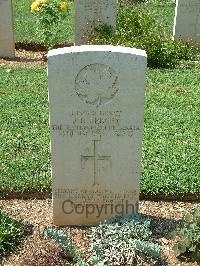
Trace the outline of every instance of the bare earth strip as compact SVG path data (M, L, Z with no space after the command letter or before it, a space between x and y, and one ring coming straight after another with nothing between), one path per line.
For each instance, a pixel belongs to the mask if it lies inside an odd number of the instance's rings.
M19 252L9 257L3 263L4 266L24 265L26 264L21 262L25 259L24 258L30 257L36 247L44 254L46 252L44 248L48 245L52 246L53 244L51 240L44 239L43 234L44 228L53 226L52 221L52 203L50 199L42 200L35 199L33 200L0 200L0 208L11 216L24 224L24 226L29 233ZM139 213L146 216L152 220L152 229L156 237L154 237L154 241L158 242L161 246L162 252L166 259L167 265L175 266L176 265L187 266L198 265L192 262L180 261L174 256L172 249L173 241L167 237L170 231L174 229L178 221L181 219L184 212L190 212L195 208L200 207L200 203L167 202L161 201L157 202L149 201L140 201L140 206ZM71 237L73 242L79 250L83 252L87 258L89 255L90 240L88 233L89 228L85 227L65 227L60 229ZM140 265L156 265L154 264L148 264L137 264ZM58 263L54 265L63 265ZM40 264L31 264L35 266ZM74 265L69 263L68 265Z
M15 58L11 59L6 58L4 59L0 59L0 66L7 67L7 68L18 67L38 67L45 66L46 64L46 57L47 53L45 52L28 51L20 49L15 51Z

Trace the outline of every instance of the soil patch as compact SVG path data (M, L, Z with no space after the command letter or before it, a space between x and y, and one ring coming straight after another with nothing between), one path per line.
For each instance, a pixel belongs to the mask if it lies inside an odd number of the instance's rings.
M21 43L19 42L15 44L15 57L13 58L0 58L0 66L7 67L7 68L16 67L38 67L45 66L47 61L47 54L48 50L47 49L44 45L35 43ZM54 49L72 46L75 45L72 43L70 44L61 44L55 45Z
M157 194L153 195L147 194L141 192L140 195L140 200L145 200L160 201L158 200L167 201L173 201L192 202L200 202L200 195L198 194L193 194L189 193L182 195L171 195ZM50 192L45 192L29 191L21 193L19 192L12 192L4 190L0 190L0 199L21 199L25 200L30 199L48 199L52 198L52 193Z
M15 58L8 58L0 59L0 66L7 67L5 68L20 67L39 67L44 66L46 65L47 57L47 52L43 51L29 51L21 49L15 51Z

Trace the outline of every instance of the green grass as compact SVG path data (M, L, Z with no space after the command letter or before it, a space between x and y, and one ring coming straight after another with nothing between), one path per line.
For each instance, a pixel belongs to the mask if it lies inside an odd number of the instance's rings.
M173 194L200 193L200 171L198 171L199 158L198 154L199 150L199 137L200 127L199 118L200 90L199 86L200 82L200 75L199 77L200 65L195 67L186 69L165 70L148 70L145 111L145 126L143 146L142 173L141 191L145 193L158 194L156 193ZM1 190L12 191L51 191L50 164L50 157L49 144L50 142L48 120L48 96L46 68L33 69L19 68L12 69L9 73L5 68L0 68L1 81L0 84L0 121L1 125L0 142L0 186Z
M1 114L0 119L1 126L0 149L1 156L0 171L0 185L1 189L7 189L15 191L32 190L45 191L50 189L50 176L49 163L50 159L49 150L48 113L48 103L46 69L28 69L24 68L18 69L12 69L11 72L6 72L6 69L2 68L0 70L1 79L0 86L0 96L1 100L0 105Z
M4 256L15 250L19 245L23 239L24 237L24 231L20 223L12 219L4 213L3 214L0 210L0 264L3 257Z
M149 0L142 4L141 6L152 14L155 18L157 22L157 24L161 26L165 32L171 35L172 35L173 31L173 27L175 11L175 7L176 5L174 1L172 0Z
M17 42L32 43L40 43L40 41L37 37L36 34L35 17L30 11L32 0L13 0L14 25L15 37L15 41ZM58 36L57 42L60 43L69 43L69 44L74 42L74 17L73 13L74 11L73 4L69 1L68 6L69 10L67 18L64 20L61 26L62 32L63 33Z
M143 155L142 192L154 194L158 193L171 194L200 193L199 149L200 115L200 90L199 86L200 82L200 77L199 75L200 67L189 69L163 70L148 70L148 76L145 113L145 124L143 148Z

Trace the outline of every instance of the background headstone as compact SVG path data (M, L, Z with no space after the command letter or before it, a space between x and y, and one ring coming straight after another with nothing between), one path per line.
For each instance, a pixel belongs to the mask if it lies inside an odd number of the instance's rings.
M12 1L10 0L0 0L0 58L7 57L9 58L13 58L15 55L15 48L13 30L13 26L12 7Z
M174 38L175 40L180 39L184 41L189 42L196 47L200 48L200 0L177 0L176 3L176 7L174 23L174 31L173 29L174 34Z
M74 1L75 5L75 44L78 45L86 44L90 37L92 32L94 32L95 27L106 24L107 25L112 27L113 31L114 32L116 28L116 24L117 4L117 0L76 0Z
M145 51L131 48L107 46L76 46L68 48L59 49L50 51L48 55L48 71L51 139L53 193L53 209L54 223L58 225L85 225L94 224L114 216L126 216L136 212L138 208L140 176L141 152L143 125L146 55Z

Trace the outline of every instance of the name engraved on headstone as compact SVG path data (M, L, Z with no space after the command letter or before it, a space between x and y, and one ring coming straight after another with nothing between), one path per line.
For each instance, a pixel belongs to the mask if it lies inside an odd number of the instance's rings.
M142 129L140 127L132 124L132 125L123 126L121 122L121 118L122 110L108 111L96 111L89 112L87 111L72 111L69 115L71 123L67 125L52 125L52 130L56 132L60 135L64 137L85 136L92 136L90 137L99 136L113 136L111 135L120 136L129 136L129 137L133 136L134 132Z

